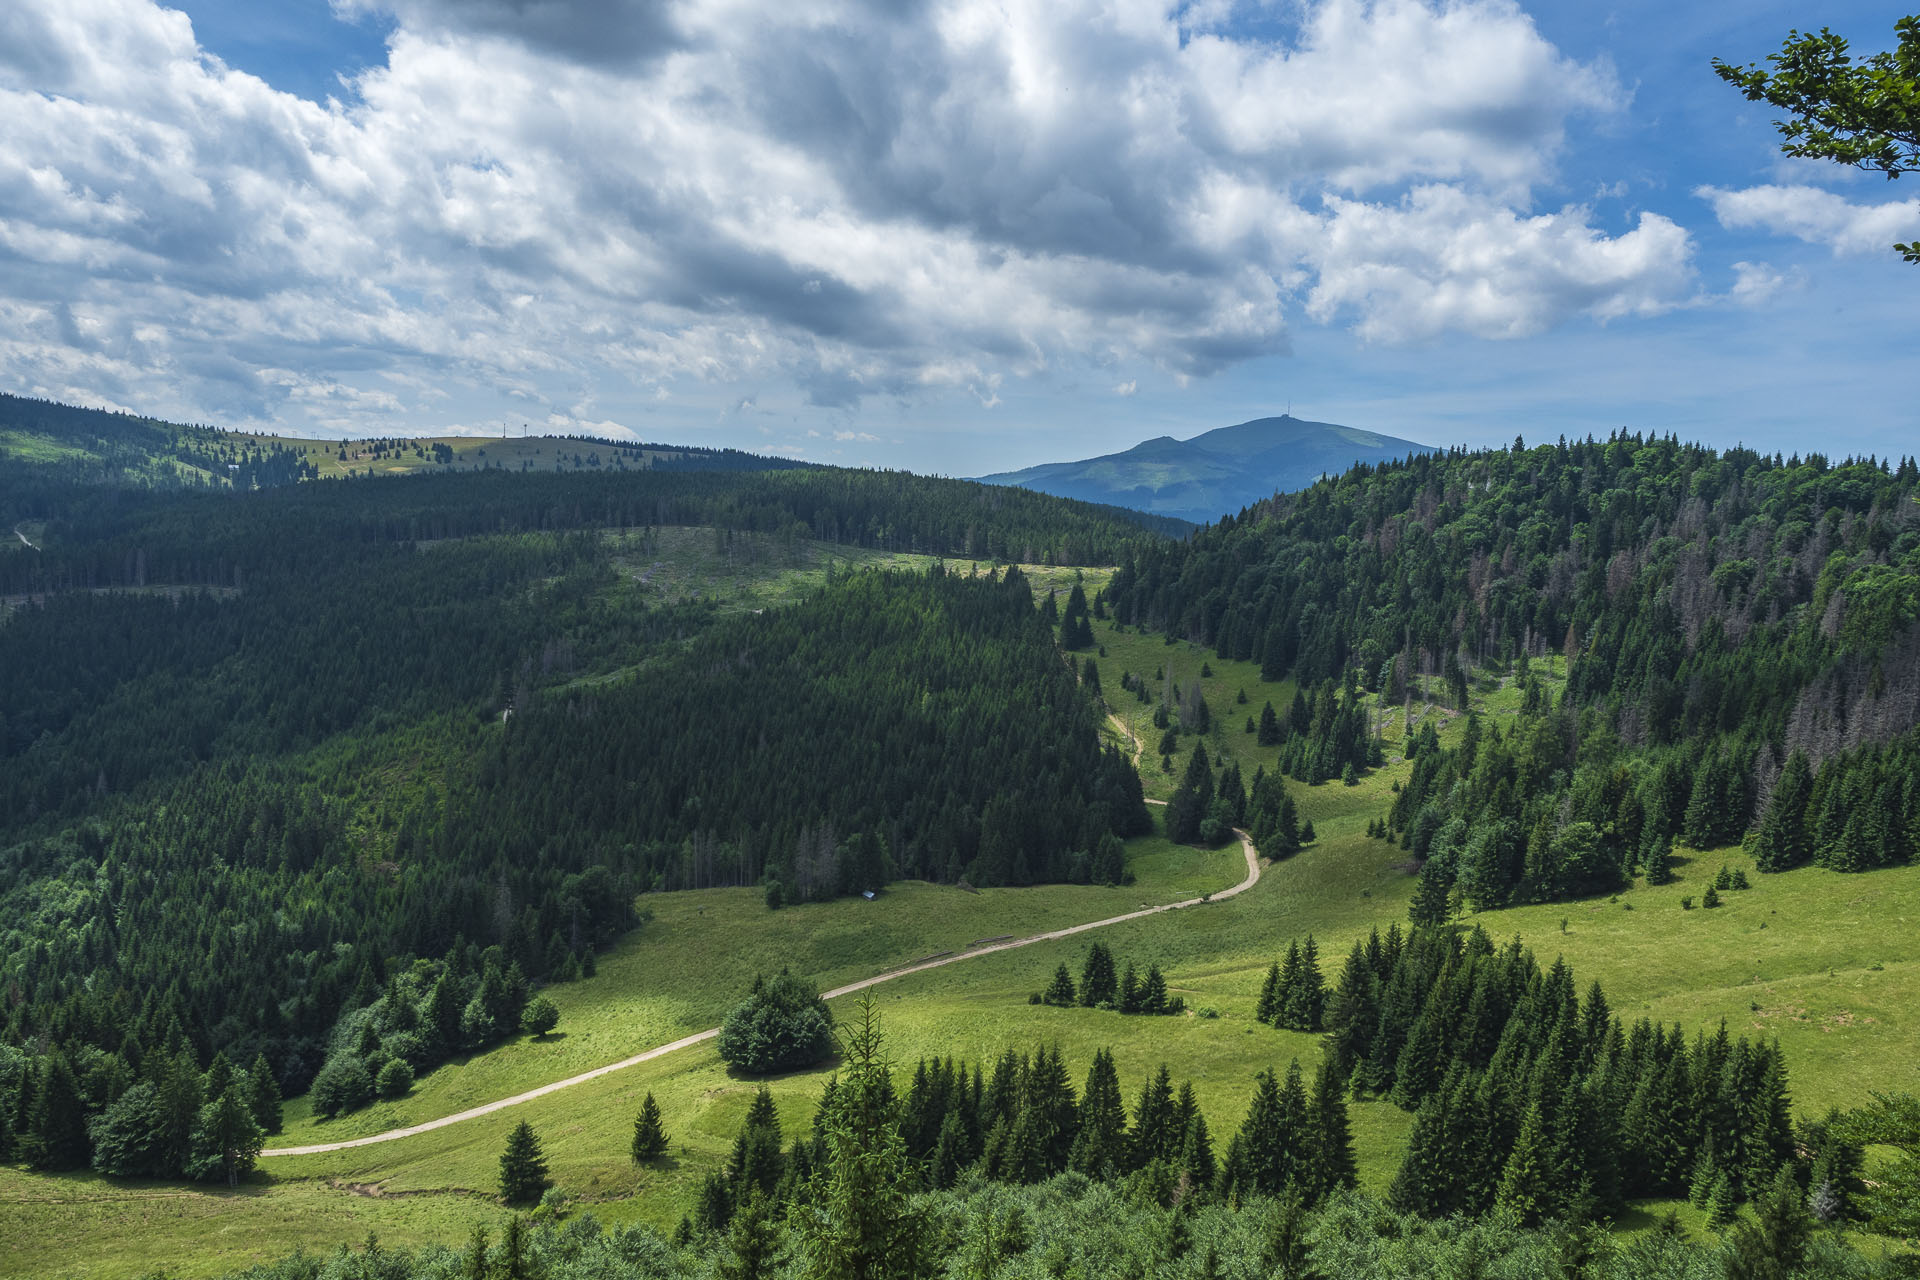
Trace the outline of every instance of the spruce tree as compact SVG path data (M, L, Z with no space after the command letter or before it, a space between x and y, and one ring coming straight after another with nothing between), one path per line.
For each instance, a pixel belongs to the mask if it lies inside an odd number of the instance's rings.
M84 1168L89 1163L90 1149L84 1106L76 1079L65 1055L56 1051L48 1057L36 1083L27 1132L26 1153L34 1168L46 1171L63 1171ZM168 1160L172 1167L178 1168L177 1162Z
M1357 1163L1345 1097L1345 1084L1336 1070L1324 1059L1316 1069L1310 1106L1312 1121L1312 1167L1310 1181L1314 1198L1357 1186Z
M1452 885L1437 860L1429 859L1421 868L1412 902L1409 908L1409 918L1413 925L1431 927L1445 924L1452 914L1451 894Z
M1290 948L1286 965L1282 970L1280 988L1280 1006L1276 1021L1282 1026L1293 1030L1317 1032L1323 1028L1326 993L1324 980L1319 970L1317 944L1310 934L1303 948Z
M1297 994L1304 975L1302 954L1299 944L1291 941L1280 970L1278 988L1278 1001L1272 1017L1273 1025L1290 1029L1302 1029L1293 1024L1299 1002Z
M1278 1195L1292 1179L1293 1167L1292 1133L1287 1126L1279 1080L1270 1068L1256 1076L1256 1088L1238 1137L1242 1167L1237 1173L1244 1175L1244 1184L1238 1188L1241 1194Z
M1654 834L1650 837L1644 857L1646 869L1646 883L1650 886L1661 886L1672 883L1674 879L1671 863L1672 839L1667 836Z
M1176 788L1165 809L1165 828L1168 839L1181 844L1194 844L1199 841L1201 824L1205 817L1206 808L1190 785L1184 782Z
M1236 1208L1253 1192L1249 1175L1245 1141L1242 1133L1236 1132L1229 1140L1225 1157L1221 1160L1215 1186L1217 1196Z
M863 999L842 1040L848 1067L822 1124L824 1147L813 1210L798 1218L803 1280L908 1280L923 1273L924 1259L919 1219L910 1200L908 1163L897 1125L882 1037L870 996Z
M256 1055L247 1073L248 1102L254 1120L267 1135L278 1134L282 1128L282 1101L280 1091L264 1052Z
M1362 944L1356 941L1343 968L1330 1000L1326 1018L1330 1039L1328 1050L1331 1059L1343 1077L1351 1077L1356 1068L1367 1056L1374 1031L1379 1021L1379 982L1373 967L1368 961ZM1277 985L1277 967L1272 975Z
M549 1184L548 1168L536 1135L528 1122L522 1120L512 1132L500 1160L500 1188L503 1199L511 1204L531 1201L539 1198Z
M1095 1053L1079 1107L1078 1130L1069 1158L1069 1167L1096 1179L1108 1179L1122 1172L1126 1165L1126 1118L1116 1069L1110 1053L1103 1048Z
M1417 1113L1404 1157L1389 1188L1388 1202L1396 1211L1431 1218L1443 1217L1452 1208L1450 1163L1455 1154L1445 1148L1448 1098L1437 1090L1427 1098Z
M1135 1014L1141 1012L1141 991L1137 974L1133 963L1129 961L1124 970L1119 984L1117 1006L1122 1014Z
M1196 1111L1186 1123L1180 1158L1181 1177L1191 1196L1211 1192L1218 1178L1218 1170L1204 1115Z
M1257 735L1257 743L1264 748L1278 745L1281 736L1280 723L1271 702L1267 701L1264 705L1259 717Z
M928 1161L928 1181L936 1189L947 1189L954 1185L963 1169L971 1162L963 1121L957 1110L948 1112L943 1120L933 1152Z
M755 1188L770 1196L778 1185L784 1169L783 1137L776 1107L769 1088L763 1085L755 1095L730 1154L727 1169L730 1197L736 1206L741 1203L750 1188Z
M1733 1181L1730 1175L1723 1171L1716 1178L1709 1193L1706 1206L1708 1226L1715 1230L1723 1230L1734 1222L1738 1212L1738 1202Z
M667 1151L668 1139L664 1131L661 1112L653 1094L649 1091L645 1096L640 1110L636 1118L631 1146L631 1155L634 1162L645 1163L658 1158Z
M1790 1170L1782 1168L1766 1193L1754 1202L1755 1221L1739 1221L1725 1243L1726 1253L1724 1267L1727 1280L1789 1280L1806 1263L1815 1222L1799 1185Z
M777 1273L777 1264L784 1237L780 1222L768 1197L755 1187L749 1191L733 1211L723 1251L718 1260L717 1271L722 1280L771 1280Z
M1083 1006L1092 1007L1115 1003L1117 995L1117 979L1113 957L1104 943L1096 942L1091 945L1083 970L1079 990L1079 1001Z
M1182 1135L1173 1131L1174 1113L1174 1093L1168 1068L1164 1062L1143 1086L1140 1100L1134 1110L1133 1127L1129 1135L1129 1168L1137 1170L1156 1160L1172 1160Z
M224 1093L232 1085L235 1074L231 1061L227 1057L224 1051L218 1051L214 1056L203 1078L202 1091L205 1098L215 1098Z
M1549 1136L1546 1131L1540 1104L1536 1101L1527 1108L1515 1145L1505 1164L1495 1199L1497 1206L1512 1212L1522 1227L1535 1227L1552 1213L1550 1183L1552 1174L1548 1151Z
M1027 1120L1033 1167L1040 1171L1037 1180L1055 1175L1065 1169L1077 1135L1078 1121L1076 1101L1063 1059L1057 1047L1036 1050L1032 1067L1026 1077L1021 1116Z
M1415 1020L1396 1063L1391 1101L1405 1110L1417 1110L1428 1094L1441 1084L1447 1068L1447 1049L1444 1026L1444 989L1437 985L1421 1015Z
M1057 967L1051 982L1043 996L1044 1002L1049 1005L1064 1007L1073 1005L1076 1000L1076 989L1066 964L1062 961Z
M192 1138L192 1150L186 1170L189 1176L202 1181L225 1181L230 1188L237 1187L239 1179L252 1172L262 1148L263 1131L254 1119L246 1096L229 1075L228 1087L202 1107Z
M1317 1157L1314 1147L1315 1133L1309 1099L1305 1088L1302 1070L1297 1058L1290 1060L1281 1090L1281 1107L1290 1160L1289 1181L1296 1192L1303 1192Z
M1162 1015L1168 1012L1168 998L1165 978L1156 964L1150 964L1140 991L1139 1004L1139 1012L1150 1015Z
M692 1224L702 1233L713 1234L725 1231L731 1222L733 1206L727 1178L721 1171L715 1170L707 1174L697 1194Z
M1272 962L1269 968L1256 1007L1256 1020L1262 1023L1272 1023L1276 1020L1279 1008L1281 972L1278 962Z
M1766 812L1754 835L1752 850L1757 868L1764 872L1778 872L1802 865L1812 857L1807 828L1807 811L1813 787L1813 774L1807 754L1796 750L1790 756L1771 794Z

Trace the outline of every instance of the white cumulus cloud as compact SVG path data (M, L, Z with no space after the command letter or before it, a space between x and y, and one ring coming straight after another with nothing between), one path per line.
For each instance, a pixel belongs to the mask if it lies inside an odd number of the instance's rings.
M1836 254L1886 253L1894 243L1920 239L1920 199L1863 204L1851 201L1835 193L1811 186L1769 184L1744 189L1698 188L1696 194L1710 202L1721 225L1731 229L1757 228L1829 247Z
M387 59L324 106L282 92L202 51L186 16L145 0L12 0L0 26L0 365L15 390L226 422L297 414L327 430L384 429L434 403L483 395L532 417L610 427L570 412L583 396L649 398L692 384L743 411L762 393L846 409L867 399L961 392L992 408L1004 382L1065 366L1146 362L1184 380L1287 349L1289 309L1392 343L1457 331L1499 338L1672 306L1689 277L1689 238L1662 217L1610 236L1577 207L1537 213L1531 193L1552 178L1570 119L1622 110L1628 100L1609 67L1563 56L1511 0L1308 0L1288 40L1233 36L1229 14L1156 0L863 0L618 3L608 0L339 0L340 8L393 19Z
M1308 296L1308 314L1329 321L1352 314L1356 331L1371 341L1416 342L1456 329L1488 338L1515 338L1537 333L1567 316L1581 313L1603 321L1623 316L1657 314L1680 303L1690 275L1691 238L1678 224L1656 214L1642 214L1635 229L1612 238L1592 229L1581 207L1531 217L1448 186L1421 186L1397 206L1334 200L1316 282Z

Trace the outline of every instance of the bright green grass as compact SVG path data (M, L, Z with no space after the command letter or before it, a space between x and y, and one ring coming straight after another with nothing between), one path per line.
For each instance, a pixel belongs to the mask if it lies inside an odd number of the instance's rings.
M601 535L611 549L616 566L666 603L711 599L724 611L754 610L796 603L825 584L832 573L871 568L924 572L934 563L944 563L953 573L970 574L993 569L989 562L853 547L819 540L793 539L695 526L674 526L640 530L605 530ZM1064 596L1078 575L1092 593L1111 576L1111 569L1082 569L1041 565L1021 565L1036 590L1054 589Z
M372 1148L266 1162L274 1181L240 1196L0 1172L0 1274L129 1275L164 1262L184 1276L211 1275L256 1258L362 1239L372 1229L390 1241L455 1240L501 1212L489 1199L507 1132L524 1118L543 1136L557 1183L605 1219L670 1225L689 1209L700 1179L724 1157L757 1083L731 1077L708 1044L476 1120ZM1398 848L1363 835L1403 777L1401 708L1383 716L1390 763L1351 786L1294 789L1320 839L1239 897L1101 930L1122 963L1160 963L1174 992L1218 1017L1144 1018L1028 1005L1060 961L1078 973L1090 936L1040 944L904 978L874 991L893 1058L904 1072L924 1053L990 1060L1006 1047L1058 1043L1078 1084L1096 1047L1112 1047L1130 1106L1146 1074L1162 1060L1194 1082L1220 1150L1243 1116L1256 1071L1297 1058L1309 1074L1319 1057L1316 1038L1258 1026L1251 1016L1265 968L1292 939L1314 932L1329 976L1366 930L1403 919L1412 884ZM1781 1038L1802 1113L1858 1102L1870 1086L1920 1089L1920 868L1844 877L1813 869L1762 878L1714 911L1679 909L1721 864L1746 865L1736 852L1678 861L1678 884L1591 901L1470 916L1501 941L1518 934L1547 962L1564 953L1582 984L1601 980L1617 1013ZM826 987L989 936L1029 933L1193 895L1240 879L1238 850L1191 851L1152 836L1129 847L1137 884L1120 890L1065 886L972 893L934 885L901 884L875 902L837 902L768 913L750 889L653 896L654 920L603 961L596 979L554 988L563 1036L519 1042L428 1074L407 1099L320 1124L292 1103L284 1145L357 1136L463 1109L607 1062L715 1023L757 969L788 963ZM1095 623L1107 700L1152 746L1150 708L1119 689L1121 669L1150 673L1171 657L1183 685L1207 662L1215 674L1203 682L1218 725L1208 750L1238 758L1247 774L1272 756L1241 730L1268 697L1282 710L1293 690L1259 682L1257 668ZM1351 1107L1364 1185L1382 1192L1395 1172L1412 1119L1388 1103ZM634 1115L646 1091L658 1097L675 1147L658 1168L636 1169L626 1155ZM789 1137L806 1124L826 1073L804 1072L770 1081ZM1511 684L1486 681L1477 694L1489 717L1511 717L1519 700ZM1415 706L1415 722L1432 715L1451 741L1462 723L1443 708ZM1168 795L1174 783L1148 755L1149 794Z
M48 464L74 460L83 460L92 456L86 449L46 436L19 430L0 430L0 461L15 461L39 464Z

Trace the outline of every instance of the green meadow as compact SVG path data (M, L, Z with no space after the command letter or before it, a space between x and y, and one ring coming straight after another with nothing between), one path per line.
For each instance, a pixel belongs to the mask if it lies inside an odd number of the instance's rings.
M556 1184L604 1219L672 1226L690 1207L701 1177L723 1160L758 1082L732 1076L708 1043L476 1119L408 1138L321 1155L267 1159L264 1181L235 1193L0 1170L0 1275L124 1276L162 1266L182 1277L213 1275L294 1249L324 1250L374 1234L392 1243L456 1239L503 1212L492 1197L507 1131L524 1118L540 1133ZM892 1057L904 1076L922 1054L990 1061L1007 1047L1058 1044L1078 1082L1097 1047L1112 1047L1129 1103L1157 1063L1194 1082L1218 1143L1241 1122L1257 1070L1318 1061L1318 1038L1264 1027L1251 1017L1265 969L1293 939L1315 935L1330 979L1352 942L1404 918L1412 884L1403 852L1364 833L1409 767L1399 760L1405 709L1381 711L1389 763L1352 786L1293 787L1319 838L1241 895L1100 930L1121 963L1159 964L1190 1012L1160 1019L1029 1004L1059 962L1077 972L1091 937L1045 942L903 977L874 989ZM1738 851L1680 852L1676 883L1587 901L1467 916L1499 940L1519 936L1547 963L1564 954L1582 987L1597 978L1618 1015L1778 1038L1788 1053L1796 1106L1803 1114L1863 1101L1867 1086L1920 1089L1920 868L1845 877L1815 869L1759 877ZM1245 868L1237 846L1197 851L1151 835L1129 845L1130 886L984 890L903 882L877 898L767 910L753 889L652 895L642 901L652 918L599 963L597 977L549 989L563 1016L555 1036L522 1040L430 1072L407 1097L325 1122L290 1101L282 1147L355 1138L445 1115L599 1066L715 1024L757 973L789 965L826 988L988 939L1034 933L1198 895L1237 883ZM1239 761L1247 776L1271 757L1243 727L1269 698L1284 712L1293 687L1262 682L1255 667L1096 621L1097 661L1108 705L1146 747L1140 766L1150 797L1170 794L1193 739L1163 771L1149 706L1120 688L1122 672L1203 685L1216 723L1207 750ZM717 582L708 558L727 554L709 531L678 531L651 547L622 548L629 573L653 566L660 585ZM1412 1118L1383 1101L1351 1107L1364 1183L1383 1191L1395 1171ZM850 553L802 548L748 567L729 598L772 602ZM673 1147L657 1165L636 1168L627 1155L633 1119L647 1091L661 1103ZM830 1067L769 1080L789 1138L804 1127ZM1748 868L1753 887L1706 911L1696 902L1721 864ZM1488 673L1476 688L1482 711L1497 724L1517 710L1517 692ZM1427 716L1451 739L1463 722L1445 709L1414 704L1414 728ZM1073 571L1056 571L1043 584L1064 592Z

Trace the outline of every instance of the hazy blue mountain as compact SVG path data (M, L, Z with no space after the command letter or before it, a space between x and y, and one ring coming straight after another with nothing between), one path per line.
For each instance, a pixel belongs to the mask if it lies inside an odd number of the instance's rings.
M1341 425L1300 420L1285 414L1215 429L1184 441L1165 436L1147 440L1123 452L980 477L983 482L1018 486L1056 495L1208 523L1276 493L1304 489L1323 474L1343 472L1357 462L1381 462L1436 450L1430 446Z

